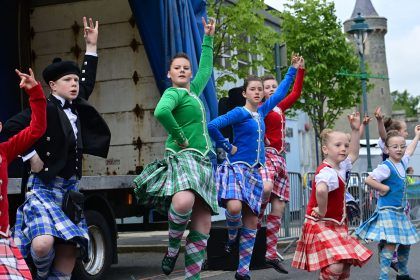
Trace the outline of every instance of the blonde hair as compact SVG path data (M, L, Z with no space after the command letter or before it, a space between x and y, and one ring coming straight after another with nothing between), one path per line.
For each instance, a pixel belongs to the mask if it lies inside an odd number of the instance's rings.
M331 134L336 131L333 130L328 128L327 129L323 129L321 132L320 136L321 140L321 145L324 146L327 144L330 139L330 134Z
M394 137L402 137L398 130L390 130L389 132L388 130L385 141L385 145L388 146L389 140Z

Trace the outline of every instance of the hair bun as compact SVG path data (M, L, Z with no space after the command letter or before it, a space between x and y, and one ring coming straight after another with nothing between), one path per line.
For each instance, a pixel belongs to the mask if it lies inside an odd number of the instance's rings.
M53 59L52 63L57 63L62 61L63 60L59 57L57 57Z

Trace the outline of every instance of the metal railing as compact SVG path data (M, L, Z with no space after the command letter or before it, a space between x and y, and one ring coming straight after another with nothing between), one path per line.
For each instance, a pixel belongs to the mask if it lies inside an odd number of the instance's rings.
M302 177L299 173L289 172L290 186L290 200L286 207L283 217L282 226L280 230L280 237L279 241L285 242L290 241L282 253L287 252L290 247L297 241L301 233L306 210L308 203L311 190L311 185L314 178L314 172L305 173ZM360 219L349 221L349 229L352 231L371 216L374 212L376 208L378 197L378 192L364 183L369 173L357 173L351 172L347 187L347 191L354 197L360 208L361 212ZM413 223L420 223L420 175L413 175L412 177L417 183L407 186L407 200L409 204L408 214ZM269 205L265 211L266 216L271 210Z
M409 204L409 216L412 222L418 224L416 223L420 223L420 175L412 175L414 176L409 176L414 179L415 183L407 186L406 194L407 196L407 200Z

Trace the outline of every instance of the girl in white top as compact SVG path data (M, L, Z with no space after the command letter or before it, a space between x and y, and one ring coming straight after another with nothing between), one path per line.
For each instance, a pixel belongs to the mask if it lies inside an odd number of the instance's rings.
M409 280L413 279L408 274L407 265L410 248L410 245L417 243L419 238L415 228L404 213L405 200L405 188L406 170L409 160L415 149L420 138L420 124L415 127L415 136L410 145L406 146L404 137L398 131L394 130L388 132L385 142L385 150L390 157L381 164L366 178L365 182L370 186L379 192L380 196L378 200L377 209L373 215L356 230L356 234L363 239L368 239L376 241L380 241L382 245L379 252L381 269L379 279L388 279L388 274L395 249L398 244L398 274L397 279L405 279Z

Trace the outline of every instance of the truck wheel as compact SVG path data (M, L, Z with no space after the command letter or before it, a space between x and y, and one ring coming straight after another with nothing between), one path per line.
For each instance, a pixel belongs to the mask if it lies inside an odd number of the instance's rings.
M99 212L92 210L87 210L85 214L87 224L91 243L91 249L89 253L89 262L84 262L78 259L74 270L72 279L85 280L93 280L102 279L110 265L112 260L112 241L111 234L105 219Z

